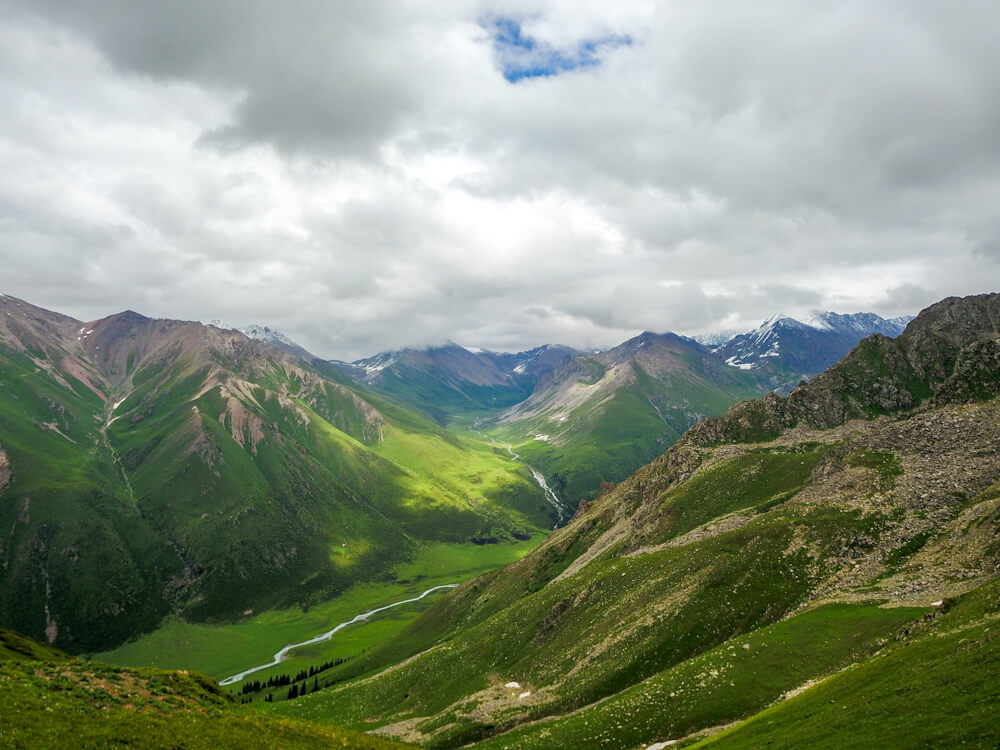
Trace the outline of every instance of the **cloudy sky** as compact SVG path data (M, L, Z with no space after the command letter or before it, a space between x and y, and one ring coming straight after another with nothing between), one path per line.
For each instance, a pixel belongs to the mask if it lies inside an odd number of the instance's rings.
M872 310L888 316L911 313L944 296L1000 290L1000 6L995 2L660 2L588 0L329 2L226 0L179 2L0 0L0 291L88 320L129 308L151 316L266 324L282 330L319 355L350 359L390 348L453 341L509 351L553 341L587 348L610 346L644 329L690 333L751 326L772 312Z

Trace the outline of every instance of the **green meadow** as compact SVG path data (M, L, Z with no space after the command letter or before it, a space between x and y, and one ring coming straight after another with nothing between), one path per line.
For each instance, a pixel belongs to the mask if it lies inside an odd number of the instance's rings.
M251 615L236 623L219 625L186 622L176 617L169 618L160 628L116 649L93 655L94 660L122 666L150 666L162 669L194 669L220 680L256 665L269 662L277 651L286 644L307 640L363 613L398 601L419 596L422 592L435 586L459 582L518 560L545 539L537 533L529 540L480 545L435 543L423 546L415 558L395 567L395 581L357 584L339 597L308 608L278 609ZM386 640L401 630L448 591L443 590L429 595L420 601L395 607L342 630L330 640L293 651L281 665L255 673L251 679L264 679L273 674L287 674L334 659L348 659Z

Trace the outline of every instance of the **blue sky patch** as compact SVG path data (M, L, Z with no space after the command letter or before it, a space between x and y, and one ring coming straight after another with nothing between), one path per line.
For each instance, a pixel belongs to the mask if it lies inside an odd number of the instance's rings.
M495 17L482 24L492 34L494 47L502 73L508 82L515 83L526 78L548 77L578 69L596 67L602 62L602 55L614 48L632 45L631 37L624 35L610 35L582 40L569 48L556 48L523 33L521 21L506 17Z

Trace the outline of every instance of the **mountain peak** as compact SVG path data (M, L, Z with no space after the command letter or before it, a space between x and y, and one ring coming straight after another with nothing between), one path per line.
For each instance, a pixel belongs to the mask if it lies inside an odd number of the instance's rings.
M313 355L292 339L282 332L265 325L254 323L241 327L230 325L218 319L210 320L206 325L224 330L235 330L251 339L265 343L309 360L314 359Z
M769 316L757 328L734 337L716 350L730 366L742 369L762 369L775 371L779 380L784 378L793 383L803 376L821 372L836 362L865 337L877 333L892 337L898 336L911 318L906 317L887 320L874 313L866 312L847 314L815 310L799 320L780 313Z

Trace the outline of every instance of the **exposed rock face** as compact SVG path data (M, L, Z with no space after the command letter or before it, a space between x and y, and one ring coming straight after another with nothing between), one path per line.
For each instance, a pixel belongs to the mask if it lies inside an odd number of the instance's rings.
M933 403L953 403L985 398L1000 392L1000 293L963 298L948 298L922 311L896 340L877 334L862 341L845 359L809 383L796 387L785 400L772 394L764 399L737 404L722 418L705 420L690 431L686 439L701 446L734 441L755 441L774 438L784 429L799 424L814 428L826 428L840 425L853 418L865 418L912 409L933 398Z
M1 446L0 448L0 492L2 492L11 484L13 473L9 459Z

